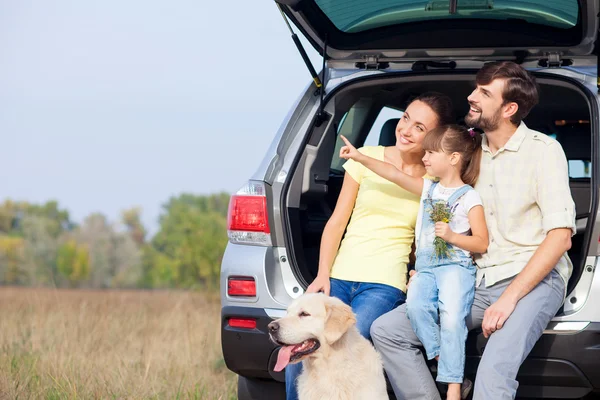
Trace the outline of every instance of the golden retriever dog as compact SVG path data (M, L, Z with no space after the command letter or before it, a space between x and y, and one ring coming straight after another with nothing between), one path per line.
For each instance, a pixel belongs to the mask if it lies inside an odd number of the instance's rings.
M356 327L356 318L350 307L337 298L318 293L301 295L288 307L286 316L270 323L268 327L271 340L281 346L274 371L281 371L290 363L303 362L303 370L297 380L299 400L368 400L388 399L381 358L369 341L360 335Z

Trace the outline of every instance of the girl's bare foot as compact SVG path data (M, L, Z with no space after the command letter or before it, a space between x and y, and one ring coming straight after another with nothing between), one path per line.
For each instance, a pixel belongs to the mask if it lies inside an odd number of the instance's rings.
M461 400L461 384L457 383L449 383L446 398L448 400Z

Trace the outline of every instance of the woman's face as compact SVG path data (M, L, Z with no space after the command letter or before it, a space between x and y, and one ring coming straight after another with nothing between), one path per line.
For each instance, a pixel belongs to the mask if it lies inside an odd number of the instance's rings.
M422 142L426 133L437 126L438 120L437 116L431 108L426 104L416 99L409 105L397 125L396 130L396 148L403 152L421 154L423 153Z

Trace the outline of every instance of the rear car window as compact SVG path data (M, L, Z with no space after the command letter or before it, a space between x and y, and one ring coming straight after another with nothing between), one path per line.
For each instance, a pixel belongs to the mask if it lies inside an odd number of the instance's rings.
M568 164L569 176L572 179L578 179L591 178L591 162L584 160L568 160Z
M478 20L505 20L520 21L562 29L571 29L577 24L579 16L578 0L530 0L526 1L504 0L458 0L455 10L451 9L450 0L314 0L318 6L336 28L344 32L353 33L393 25L432 20L463 19Z
M361 147L364 146L375 146L379 145L383 125L390 119L399 119L403 115L403 111L388 107L383 107L378 115L365 139L364 144L360 144L359 141L361 137L360 133L351 123L352 118L348 118L348 112L344 115L338 127L338 136L333 156L330 167L332 171L343 172L343 168L342 165L347 161L339 157L339 151L343 145L343 141L339 137L342 133L353 145ZM350 110L353 111L356 113L356 110Z
M555 133L549 135L557 140L562 146L568 161L569 178L574 179L590 179L592 162L591 157L591 126L589 120L558 120L554 122L554 129Z
M369 132L365 141L364 146L377 146L379 142L382 131L381 130L383 126L388 120L393 119L398 119L402 117L403 111L396 109L388 107L384 107L379 114L377 118L373 124Z

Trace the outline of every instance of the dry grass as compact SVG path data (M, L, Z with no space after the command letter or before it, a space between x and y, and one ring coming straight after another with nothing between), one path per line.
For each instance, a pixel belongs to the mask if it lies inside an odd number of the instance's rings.
M225 367L221 354L219 317L220 313L218 296L184 292L92 291L9 288L1 288L0 293L0 398L21 399L235 399L235 377Z

